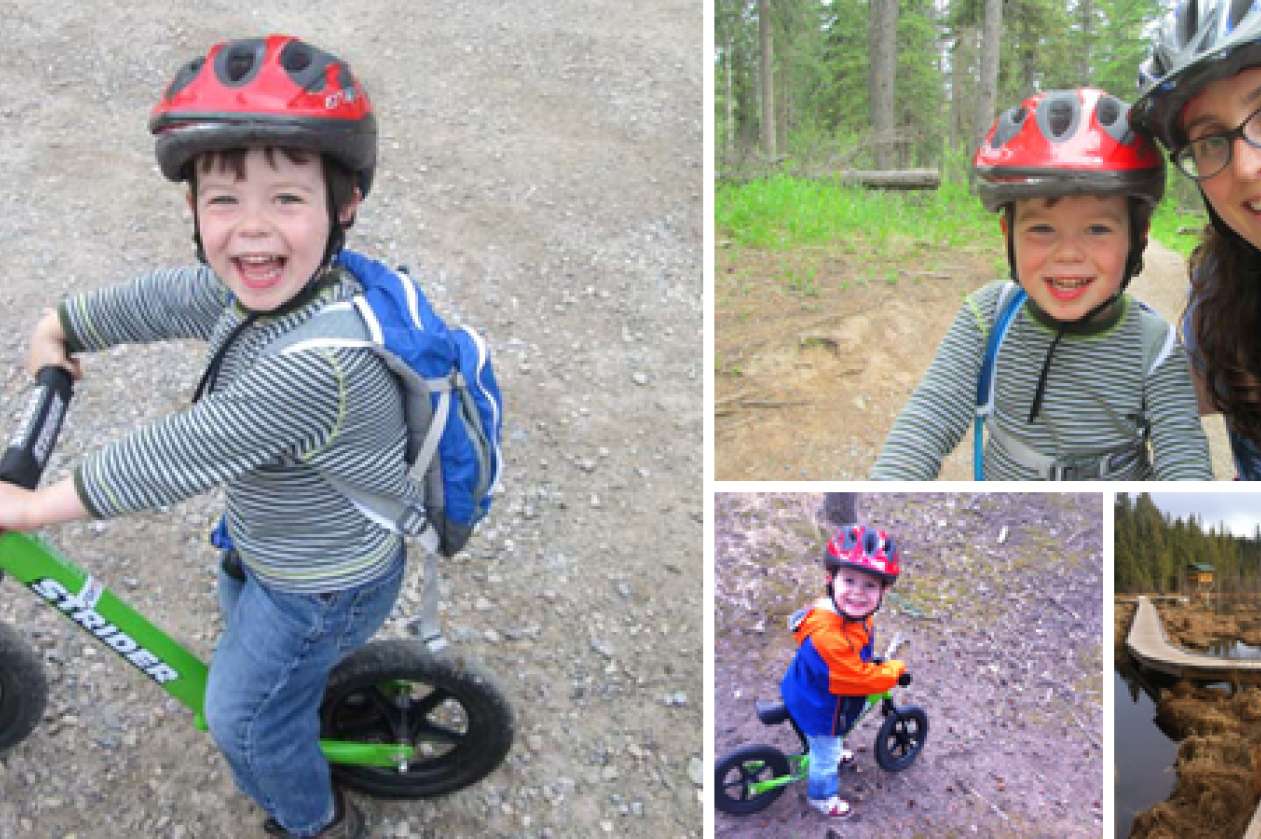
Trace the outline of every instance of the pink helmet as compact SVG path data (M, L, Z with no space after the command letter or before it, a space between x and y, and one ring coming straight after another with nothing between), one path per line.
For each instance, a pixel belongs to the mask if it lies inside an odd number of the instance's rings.
M884 583L892 585L900 574L900 554L891 535L882 529L856 524L847 526L837 531L827 543L824 554L824 565L830 576L845 566L873 574L881 578Z

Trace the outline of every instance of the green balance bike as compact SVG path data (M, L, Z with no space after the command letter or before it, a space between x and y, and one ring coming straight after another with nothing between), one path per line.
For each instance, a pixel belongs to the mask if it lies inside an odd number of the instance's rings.
M717 761L714 774L715 806L721 812L741 816L759 812L770 806L790 785L807 779L810 758L806 737L783 703L759 701L754 704L759 721L770 727L788 722L798 737L800 749L788 755L776 746L761 744L744 745L727 754ZM916 706L898 706L893 702L891 690L867 696L863 708L845 733L847 737L874 708L879 707L884 718L875 741L875 757L879 766L887 772L900 772L913 764L923 747L928 731L928 718L924 710ZM901 641L895 637L884 658L891 658ZM898 683L904 688L910 684L910 673L904 673Z
M320 710L322 749L339 784L378 798L408 799L440 795L480 781L498 765L510 750L514 728L512 708L484 670L459 656L434 651L418 638L374 640L340 662L330 675ZM188 708L195 728L206 731L203 709L207 665L117 597L97 579L64 558L36 537L0 530L0 574L11 577L126 664ZM44 368L39 375L19 428L0 462L0 479L29 488L36 486L53 447L70 396L71 378L60 368ZM8 625L0 624L0 755L30 735L44 712L48 688L42 658Z

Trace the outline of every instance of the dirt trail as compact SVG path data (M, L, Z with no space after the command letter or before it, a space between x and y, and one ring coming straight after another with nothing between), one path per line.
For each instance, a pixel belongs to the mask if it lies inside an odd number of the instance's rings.
M932 250L874 270L862 254L848 254L844 242L823 252L805 248L783 254L746 251L718 246L715 273L715 477L720 480L776 479L795 480L866 479L892 423L930 363L965 294L995 278L1003 265L996 239L944 254ZM1130 285L1134 294L1172 322L1179 317L1187 288L1184 259L1154 241L1148 246L1145 271ZM1205 418L1216 479L1231 479L1234 473L1221 417ZM943 464L941 479L966 480L971 478L971 431Z

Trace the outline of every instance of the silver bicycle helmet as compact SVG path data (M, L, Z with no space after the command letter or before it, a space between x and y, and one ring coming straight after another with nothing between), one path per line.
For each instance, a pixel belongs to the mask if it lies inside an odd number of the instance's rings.
M1186 103L1210 82L1229 77L1248 67L1261 64L1261 3L1256 0L1180 0L1161 25L1152 42L1151 55L1139 68L1139 98L1130 111L1131 124L1152 132L1167 148L1175 149L1183 145L1186 139L1177 122Z

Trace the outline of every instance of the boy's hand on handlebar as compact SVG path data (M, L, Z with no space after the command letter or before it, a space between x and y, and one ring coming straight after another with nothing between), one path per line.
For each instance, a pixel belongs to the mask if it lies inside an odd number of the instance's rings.
M77 380L82 378L82 371L78 360L70 356L66 347L66 340L57 311L49 309L45 311L32 333L25 361L28 372L34 375L44 366L52 365L64 368Z
M6 483L0 482L0 531L19 531L31 529L28 513L34 492Z
M72 478L67 477L58 482L33 491L0 481L0 530L27 531L50 525L88 518L90 514L79 498Z
M891 659L888 663L895 666L897 671L897 684L904 686L909 683L909 676L906 671L906 665L905 661L897 659ZM904 678L907 682L903 682Z

